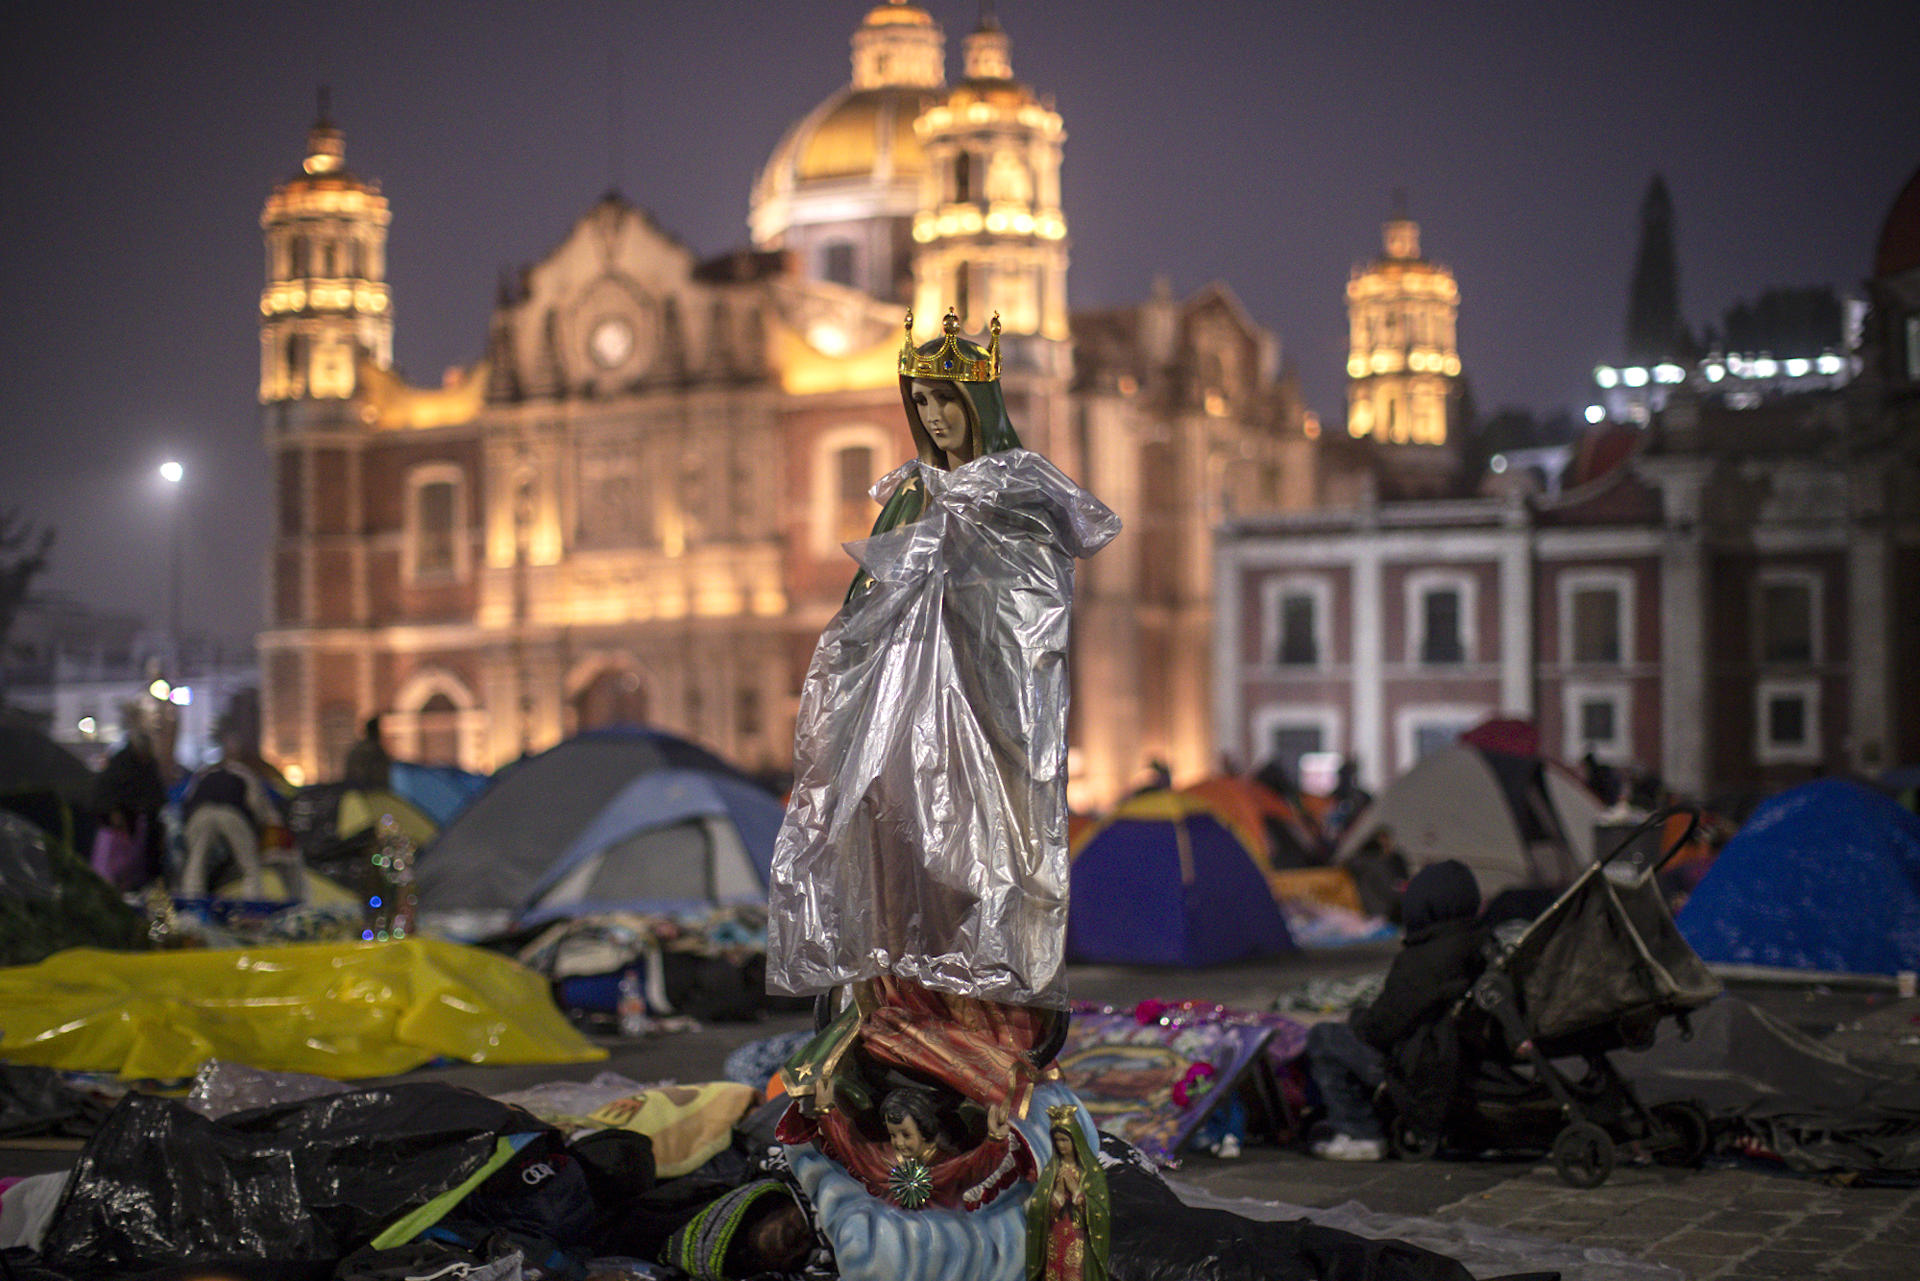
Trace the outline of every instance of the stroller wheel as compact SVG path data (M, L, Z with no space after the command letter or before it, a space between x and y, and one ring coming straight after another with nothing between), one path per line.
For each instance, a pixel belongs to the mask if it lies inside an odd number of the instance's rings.
M1431 1159L1438 1153L1441 1138L1438 1133L1426 1131L1406 1117L1394 1116L1388 1128L1388 1140L1390 1149L1397 1158L1408 1161L1423 1161Z
M1562 1130L1555 1139L1551 1153L1552 1162L1562 1181L1576 1188L1592 1188L1603 1184L1611 1174L1615 1158L1615 1146L1605 1129L1589 1122L1575 1121Z
M1654 1105L1649 1111L1658 1128L1654 1134L1653 1157L1660 1165L1691 1168L1699 1166L1711 1149L1711 1135L1709 1119L1703 1108L1693 1102L1677 1101Z

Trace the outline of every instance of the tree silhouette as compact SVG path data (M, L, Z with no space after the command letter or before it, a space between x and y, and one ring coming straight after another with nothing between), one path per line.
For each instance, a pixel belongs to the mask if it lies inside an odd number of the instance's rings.
M6 654L6 641L33 579L46 570L56 533L51 527L36 529L34 522L23 518L16 509L0 509L0 658ZM4 672L4 664L0 662L0 673Z

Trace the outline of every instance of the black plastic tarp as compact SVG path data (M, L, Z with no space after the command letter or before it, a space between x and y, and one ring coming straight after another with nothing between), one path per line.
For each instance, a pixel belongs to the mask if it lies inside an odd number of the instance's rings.
M1614 1062L1632 1080L1644 1103L1692 1099L1723 1127L1744 1131L1795 1169L1808 1173L1851 1172L1867 1175L1920 1176L1920 1082L1912 1074L1861 1062L1818 1042L1745 1001L1727 994L1691 1015L1693 1038L1687 1041L1669 1027L1645 1053L1619 1055Z
M131 1093L114 1109L84 1149L41 1248L45 1263L65 1273L92 1278L117 1276L182 1262L246 1259L292 1263L340 1258L364 1243L392 1221L459 1183L492 1157L499 1137L549 1128L529 1114L470 1091L433 1081L353 1091L209 1119L178 1101Z

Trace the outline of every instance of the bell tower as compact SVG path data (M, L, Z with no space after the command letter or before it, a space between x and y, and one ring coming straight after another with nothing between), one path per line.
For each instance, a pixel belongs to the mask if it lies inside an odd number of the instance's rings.
M936 321L950 305L960 313L964 333L984 332L994 312L1002 316L1006 369L1064 378L1069 365L1066 281L1068 242L1060 195L1060 169L1065 136L1060 115L1013 76L1008 38L989 8L964 43L964 78L915 122L926 160L920 208L912 229L916 245L916 314Z
M299 173L274 187L261 212L267 279L260 296L260 401L265 442L273 472L273 515L266 625L258 640L261 675L262 749L294 777L317 780L335 766L370 703L371 653L364 635L345 647L336 639L345 631L363 631L370 617L369 554L360 533L366 528L366 451L373 438L369 408L360 385L362 361L391 368L394 325L386 277L386 239L391 213L378 184L355 177L344 165L344 137L330 120L324 88Z
M1447 444L1450 412L1461 369L1455 334L1459 295L1451 269L1422 258L1418 224L1406 216L1402 201L1396 198L1394 214L1383 226L1384 255L1352 271L1347 291L1350 331L1348 428L1351 435L1396 444L1439 445Z
M377 183L360 180L344 167L344 137L329 118L327 92L321 89L318 116L309 132L301 173L275 187L260 215L266 251L266 282L261 295L261 370L259 397L263 404L288 401L350 399L356 390L355 361L362 352L383 368L392 365L393 321L386 276L386 238L391 213Z

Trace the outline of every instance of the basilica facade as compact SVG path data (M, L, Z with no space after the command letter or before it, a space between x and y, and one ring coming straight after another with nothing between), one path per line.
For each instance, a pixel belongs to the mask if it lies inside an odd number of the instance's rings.
M945 32L918 5L890 0L871 9L852 34L852 77L781 139L749 194L749 246L701 260L638 206L611 194L586 210L544 259L503 287L475 362L432 389L408 385L393 372L394 312L385 283L389 204L378 186L347 169L343 134L321 113L298 174L275 189L262 212L268 280L261 297L260 401L276 491L268 625L260 640L265 751L310 780L333 777L364 719L377 713L395 756L486 771L600 725L643 723L687 736L748 769L779 773L789 762L798 689L815 641L843 597L854 566L841 545L868 533L874 482L910 454L894 366L907 308L923 341L951 305L971 335L999 314L1008 409L1023 439L1115 507L1128 532L1080 570L1074 629L1071 782L1077 806L1109 803L1157 756L1184 777L1211 769L1212 529L1229 515L1311 504L1316 426L1281 370L1277 343L1218 284L1180 301L1163 288L1137 306L1075 315L1068 307L1069 222L1059 188L1066 132L1058 111L1015 76L1008 37L990 17L962 41L960 79L948 81Z

